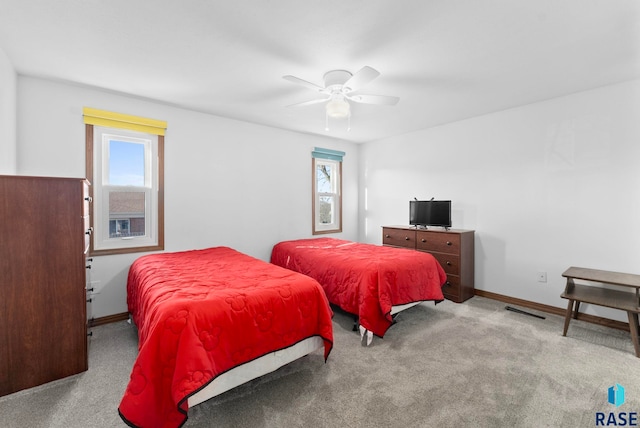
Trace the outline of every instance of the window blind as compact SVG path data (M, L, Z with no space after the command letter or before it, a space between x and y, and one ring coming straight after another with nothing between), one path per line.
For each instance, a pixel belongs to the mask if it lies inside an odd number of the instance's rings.
M157 120L119 113L102 110L87 107L83 107L83 111L84 123L87 124L120 129L125 129L157 135L164 136L167 126L166 121Z
M312 157L315 158L324 159L342 162L345 152L334 150L315 147L312 153Z

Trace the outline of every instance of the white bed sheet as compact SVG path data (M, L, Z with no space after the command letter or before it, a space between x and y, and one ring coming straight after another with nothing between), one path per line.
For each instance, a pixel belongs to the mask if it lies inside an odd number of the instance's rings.
M390 311L391 315L392 315L396 314L404 310L408 309L421 303L422 302L414 302L402 305L392 306L391 313Z
M324 342L322 338L318 336L313 336L302 341L286 349L270 353L254 360L232 369L220 375L216 378L204 388L188 398L188 406L192 407L249 381L272 372L285 365L293 361L311 353L321 348L324 349Z

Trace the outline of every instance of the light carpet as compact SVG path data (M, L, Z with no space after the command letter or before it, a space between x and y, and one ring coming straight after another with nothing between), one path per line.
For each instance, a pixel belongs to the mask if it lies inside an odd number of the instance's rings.
M562 337L563 317L523 309L547 317L540 319L505 310L505 303L477 296L461 305L446 301L440 304L424 303L401 313L383 339L376 337L369 348L360 342L358 333L352 331L352 317L337 310L334 317L334 348L326 364L319 351L275 371L190 409L185 427L523 427L596 427L596 412L640 412L640 358L635 357L629 333L572 319L567 337ZM129 323L121 322L94 328L90 344L89 372L0 398L0 427L123 427L117 409L137 353L137 332ZM625 403L618 407L607 402L607 390L617 383L625 387Z

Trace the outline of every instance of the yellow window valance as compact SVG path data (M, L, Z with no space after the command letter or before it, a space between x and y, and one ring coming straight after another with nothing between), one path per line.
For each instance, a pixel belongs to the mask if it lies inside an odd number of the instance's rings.
M87 107L83 108L84 123L94 125L115 128L133 130L135 131L164 136L167 125L166 121L151 119L135 116L119 113L106 111Z

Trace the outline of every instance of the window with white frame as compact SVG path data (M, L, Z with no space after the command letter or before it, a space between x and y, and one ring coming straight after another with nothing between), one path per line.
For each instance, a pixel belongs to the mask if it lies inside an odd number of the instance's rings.
M164 249L163 218L163 156L164 136L165 122L85 108L85 121L87 128L87 177L90 181L93 203L91 220L93 231L90 254L99 255L160 250Z
M315 148L312 153L313 185L313 200L312 204L313 218L313 234L334 233L342 232L342 188L341 184L342 166L342 159L344 152L326 149Z

